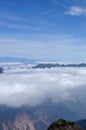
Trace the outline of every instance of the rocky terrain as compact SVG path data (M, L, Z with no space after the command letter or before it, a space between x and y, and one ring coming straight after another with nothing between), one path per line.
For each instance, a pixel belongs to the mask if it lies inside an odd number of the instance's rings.
M27 106L23 106L18 108L16 108L5 106L0 106L0 130L46 130L51 123L56 120L60 118L60 117L65 119L65 118L69 120L73 120L73 119L77 120L78 115L74 116L75 114L75 113L66 107L64 103L64 105L60 104L55 104L45 103L47 104L43 104L38 106L31 107ZM64 108L64 113L63 111Z
M61 119L59 119L59 120L51 124L47 130L81 130L81 128L76 125L75 122L72 122Z
M0 130L45 130L47 129L43 128L43 125L45 124L41 124L43 120L44 123L48 123L46 122L42 119L37 120L33 120L25 113L22 114L18 114L15 119L14 121L10 121L8 120L7 122L3 122L2 124L2 128ZM78 125L75 124L77 123L68 121L61 119L59 119L59 120L51 124L47 130L82 130ZM84 130L86 129L82 129Z
M22 113L24 114L18 114L16 117L16 118L14 122L9 121L6 123L3 122L2 125L2 129L5 130L35 130L34 121L32 121L26 113Z
M74 122L70 122L63 120L59 120L59 121L52 124L51 123L56 120L60 118L60 117L67 120L73 120L73 118L75 118L77 120L77 118L73 117L71 117L75 115L74 114L73 112L67 112L70 111L66 108L68 107L61 106L60 108L54 105L52 106L54 107L49 106L49 104L45 105L47 106L38 106L34 108L32 107L25 106L18 108L14 108L6 106L0 106L0 130L47 130L48 127L48 130L81 130L80 128L81 126L82 130L86 130L86 120L79 121L75 122L77 123L75 124ZM63 108L65 108L64 111L65 109L64 114L61 109L61 108L65 107ZM58 126L61 129L57 129ZM78 127L75 125L77 124L78 126L80 127ZM50 129L53 128L54 128L55 126L55 129ZM50 128L49 126L50 124ZM51 109L48 109L49 108ZM64 129L63 128L64 126Z

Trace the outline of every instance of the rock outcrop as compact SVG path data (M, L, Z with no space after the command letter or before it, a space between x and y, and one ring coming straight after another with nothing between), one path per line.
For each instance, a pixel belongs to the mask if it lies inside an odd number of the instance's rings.
M19 114L17 115L15 121L13 122L9 121L6 123L3 122L2 127L3 130L35 130L34 122L32 121L26 113L21 114L23 115Z
M72 122L61 119L59 119L59 120L51 124L47 130L80 130L82 129L78 127L75 123L76 122Z

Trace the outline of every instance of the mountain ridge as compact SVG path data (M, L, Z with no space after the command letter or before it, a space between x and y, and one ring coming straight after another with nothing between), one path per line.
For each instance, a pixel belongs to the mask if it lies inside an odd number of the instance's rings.
M64 67L86 67L86 63L74 64L66 64L52 63L40 63L32 67L33 68L35 69L40 68L40 69L45 68L51 68Z
M9 62L19 62L23 63L21 62L26 63L33 63L38 60L32 59L33 60L26 58L15 57L11 57L7 56L8 57L0 57L0 63Z

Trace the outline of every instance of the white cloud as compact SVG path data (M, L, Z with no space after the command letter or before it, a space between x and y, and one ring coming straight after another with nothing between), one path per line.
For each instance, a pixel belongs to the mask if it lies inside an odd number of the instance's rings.
M66 8L67 6L67 2L69 1L65 1L61 0L63 1L59 0L51 0L51 1L53 4L63 6L61 7Z
M79 16L86 15L86 8L82 8L78 6L74 6L70 7L68 11L64 13L66 14L75 16Z
M21 17L16 14L16 16L14 13L6 11L6 12L1 11L0 13L0 17L1 21L2 19L7 21L11 21L12 23L12 21L17 22L28 22L28 19L24 17ZM31 16L28 16L29 19Z
M36 105L45 101L48 99L51 99L51 101L69 101L71 100L76 101L81 99L78 97L82 97L85 98L86 82L86 68L58 68L56 69L32 70L28 70L28 72L27 73L17 74L9 73L1 75L0 76L0 104L5 104L15 106L20 106L25 104L32 105ZM82 89L82 93L81 91Z
M0 22L0 26L3 26L15 29L19 29L24 30L29 29L29 26L24 24L15 24L7 22L1 21Z

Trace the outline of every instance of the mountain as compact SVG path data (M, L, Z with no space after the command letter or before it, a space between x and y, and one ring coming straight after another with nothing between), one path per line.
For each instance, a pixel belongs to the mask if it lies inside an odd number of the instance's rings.
M69 120L77 120L79 118L77 114L69 109L65 104L60 104L59 102L59 104L47 102L33 107L27 106L23 106L18 108L10 107L9 107L5 105L1 105L0 108L0 130L46 130L51 123L56 120L60 118L63 118Z
M81 130L81 128L77 126L75 122L73 122L67 121L63 119L59 119L59 120L52 123L47 130Z
M86 67L86 64L85 63L77 64L65 64L53 63L39 63L41 64L37 64L36 66L33 66L33 68L51 68L54 67L52 68L59 67Z
M0 67L0 73L3 73L4 69L3 71L3 68Z
M84 120L80 120L76 122L78 126L79 125L83 130L86 130L86 119L82 119Z
M1 63L14 62L18 62L29 63L33 63L37 60L30 60L26 58L22 58L14 57L0 57L0 61Z

